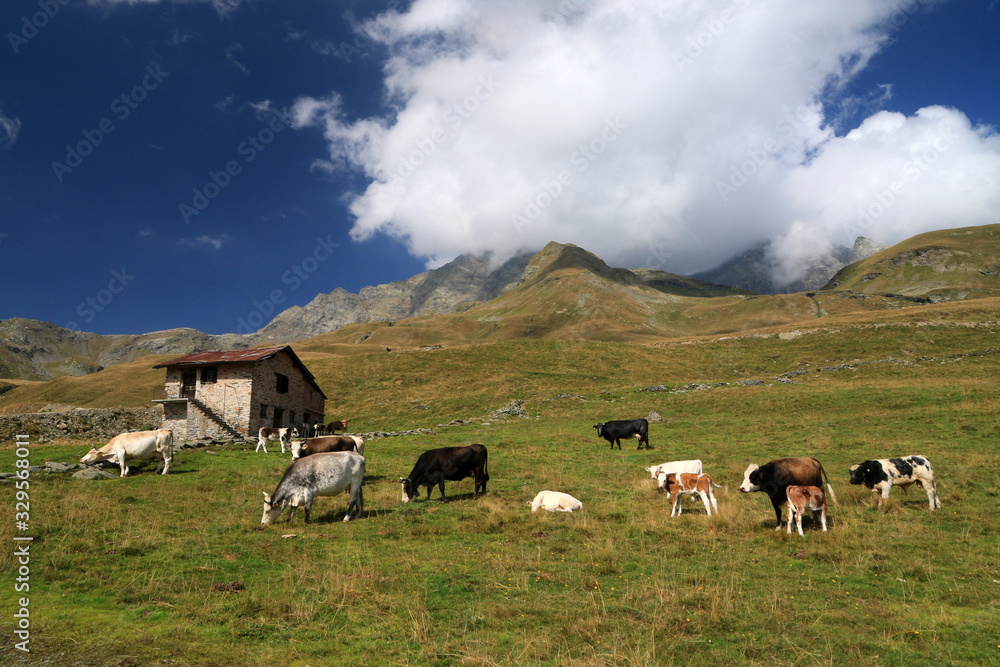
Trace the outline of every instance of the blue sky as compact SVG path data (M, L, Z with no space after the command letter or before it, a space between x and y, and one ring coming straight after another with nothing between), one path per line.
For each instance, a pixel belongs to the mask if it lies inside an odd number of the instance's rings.
M137 333L184 326L219 334L266 323L276 312L325 292L401 280L467 252L493 251L496 260L555 241L577 243L616 265L688 273L709 268L751 243L772 239L776 274L793 280L805 261L861 234L889 243L929 229L1000 222L1000 41L1000 7L988 2L847 1L820 7L793 2L615 2L611 0L489 3L454 0L382 3L256 0L114 1L15 0L0 8L0 259L0 318L26 317L102 334Z

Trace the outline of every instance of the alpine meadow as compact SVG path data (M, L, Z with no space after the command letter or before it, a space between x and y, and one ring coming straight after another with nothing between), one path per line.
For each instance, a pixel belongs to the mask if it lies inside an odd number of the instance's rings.
M0 521L3 572L18 572L15 537L30 533L30 589L18 592L8 576L2 594L7 610L30 597L30 653L15 650L19 620L8 614L0 624L3 664L96 666L333 665L979 665L1000 663L1000 392L1000 225L939 231L915 237L841 269L823 290L763 296L686 279L614 269L576 246L550 244L500 293L439 314L351 323L289 343L327 396L325 419L349 419L349 432L365 437L364 512L344 523L348 494L315 498L309 524L301 512L261 526L262 492L272 494L292 458L276 444L256 453L255 440L193 439L175 453L167 475L155 475L156 461L135 462L125 478L78 480L44 462L73 463L109 439L80 432L55 433L27 420L30 478L30 530ZM80 409L152 407L164 394L164 371L152 366L199 348L159 350L67 333L27 357L5 322L0 424L50 412L67 419ZM829 532L807 515L802 536L779 525L765 493L740 493L747 466L787 457L816 457L837 495L827 497ZM472 479L446 482L446 496L402 502L400 482L425 450L482 443L488 450L489 490L474 500ZM894 489L882 507L872 490L849 482L853 463L911 455L931 460L942 508L931 511L922 488ZM707 517L698 496L687 496L677 517L645 466L698 458L717 485L718 512ZM649 418L648 451L629 438L612 450L593 428L597 422ZM532 512L529 503L541 489L568 493L583 503L575 512ZM18 470L14 434L4 432L0 471ZM16 476L0 482L9 517L14 515ZM98 357L117 344L115 364Z

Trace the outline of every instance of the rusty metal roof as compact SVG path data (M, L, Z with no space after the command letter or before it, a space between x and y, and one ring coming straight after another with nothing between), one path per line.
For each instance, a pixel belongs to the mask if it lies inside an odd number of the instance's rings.
M326 400L326 395L318 385L313 375L294 352L290 346L272 346L274 347L254 348L238 350L210 351L191 353L153 366L153 368L159 368L227 363L247 363L258 362L271 357L281 352L286 352L292 360L294 365L299 368L307 379Z
M154 366L153 368L157 368L182 365L253 362L269 358L281 351L292 349L287 346L278 346L274 347L256 348L238 350L210 351L191 353Z

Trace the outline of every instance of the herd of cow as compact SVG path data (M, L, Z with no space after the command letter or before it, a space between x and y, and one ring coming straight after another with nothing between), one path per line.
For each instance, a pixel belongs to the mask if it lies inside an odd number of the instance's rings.
M290 505L290 522L298 506L303 506L307 523L314 497L350 493L346 522L363 512L362 484L365 471L364 439L350 435L319 436L297 441L298 429L259 429L258 451L271 439L280 441L283 454L288 443L293 457L272 495L266 492L262 525L273 521ZM741 493L762 492L769 497L776 515L778 531L782 525L781 505L788 504L787 532L791 533L793 520L802 536L802 516L806 511L819 512L823 531L827 531L825 482L831 500L838 507L836 496L821 464L813 457L775 459L763 465L752 464L745 470ZM482 443L465 446L433 449L421 453L408 477L399 479L404 504L419 497L421 487L425 488L428 501L433 487L438 486L445 502L445 482L474 478L473 499L486 492L488 451ZM888 499L892 486L908 487L915 484L926 491L931 511L941 507L930 460L919 455L899 458L867 460L850 468L850 483L865 486L880 495L879 505ZM670 461L646 468L672 505L672 517L681 513L683 495L700 496L708 516L719 511L713 488L721 488L703 469L702 460ZM122 433L100 449L91 449L79 462L92 465L105 460L119 463L122 478L129 473L129 460L156 458L162 460L162 474L167 474L174 450L172 432L166 428L153 431ZM599 436L621 449L620 439L635 438L639 449L649 446L647 419L610 421L593 425ZM568 494L544 489L530 504L532 510L573 511L582 508L582 503ZM346 420L341 421L337 430L346 430Z

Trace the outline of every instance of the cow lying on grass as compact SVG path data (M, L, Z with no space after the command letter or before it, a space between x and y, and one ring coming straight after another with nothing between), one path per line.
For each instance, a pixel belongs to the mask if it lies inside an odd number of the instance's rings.
M799 535L803 537L802 520L804 514L807 510L813 513L814 518L816 511L820 511L822 530L827 532L827 509L825 495L821 487L811 486L799 486L793 485L786 488L786 494L788 505L787 533L791 535L793 519L794 518Z
M558 511L563 512L571 512L577 510L582 509L582 502L566 493L544 490L539 492L529 504L532 512L536 512L540 508L552 512Z
M93 448L79 460L81 464L91 465L104 461L116 461L121 469L120 478L129 475L129 467L128 463L130 459L147 459L156 457L162 461L162 465L156 469L158 473L162 467L162 474L166 475L173 457L173 433L168 429L157 429L159 430L124 433L117 435L100 449Z

